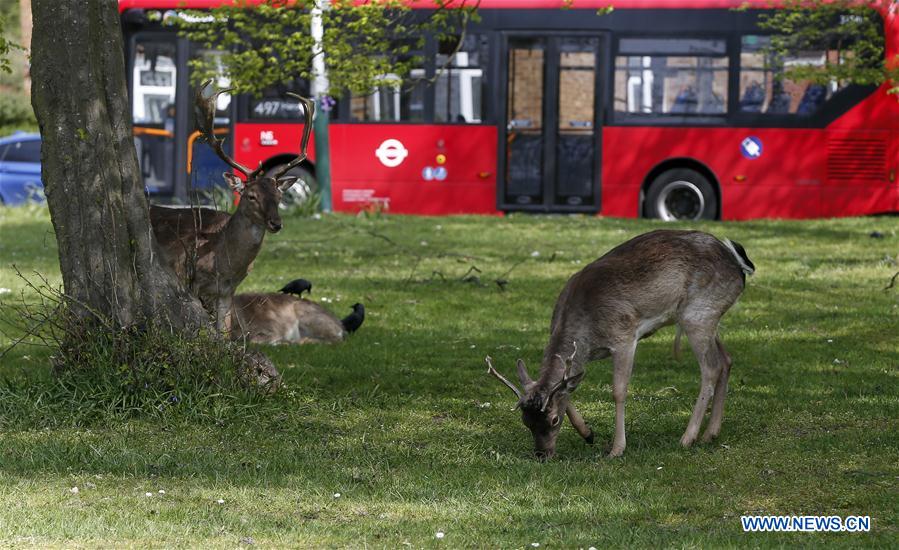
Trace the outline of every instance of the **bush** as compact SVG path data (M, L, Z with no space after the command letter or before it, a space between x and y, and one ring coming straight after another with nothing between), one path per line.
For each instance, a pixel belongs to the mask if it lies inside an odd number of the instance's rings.
M39 401L66 404L83 419L123 414L129 416L137 414L164 415L181 411L192 416L202 416L229 403L248 403L273 393L281 386L281 377L271 361L261 352L248 350L243 342L225 340L210 327L195 334L184 334L158 322L148 322L123 328L98 317L79 317L67 308L63 295L41 278L42 284L38 285L26 280L26 286L39 294L39 303L2 304L11 314L4 323L30 337L16 342L40 346L52 353L53 383L32 395ZM0 417L25 396L21 381L0 380Z
M70 322L67 337L57 350L53 362L59 381L64 385L73 385L73 390L83 384L95 392L100 388L107 388L112 395L157 403L178 404L186 394L211 394L240 391L252 382L245 374L248 361L257 361L259 356L248 352L242 345L225 341L207 333L187 337L155 325L111 331L101 326L73 330Z
M37 123L36 122L30 102L27 96L12 94L0 94L0 125L7 125L18 124L31 126Z

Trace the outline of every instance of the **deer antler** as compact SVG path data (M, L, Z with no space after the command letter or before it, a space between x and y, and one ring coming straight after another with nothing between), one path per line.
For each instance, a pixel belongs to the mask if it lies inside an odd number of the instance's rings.
M304 127L300 147L300 152L297 157L284 166L277 172L273 176L276 180L280 178L290 170L304 161L307 157L307 148L312 130L312 126L315 110L315 102L309 98L305 98L296 94L289 92L286 94L297 99L302 107L304 112ZM291 180L290 184L294 183Z
M486 356L485 360L488 365L487 373L495 377L508 387L515 393L518 398L519 405L523 397L522 393L514 384L504 377L493 367L492 360L491 356ZM511 410L514 410L517 406Z
M541 412L544 412L546 408L551 401L553 396L561 389L567 386L569 381L581 375L582 371L580 369L578 372L572 373L573 361L577 353L577 345L576 341L573 341L573 351L569 357L563 359L561 355L555 354L559 359L565 366L565 369L562 380L553 387L544 401L541 408Z
M195 105L195 115L198 128L210 146L222 160L234 169L242 173L248 182L254 179L262 170L261 164L257 169L252 171L234 160L225 153L223 149L224 140L214 136L214 120L218 95L230 92L231 89L221 90L208 97L203 96L213 79L209 79L202 84L197 91Z

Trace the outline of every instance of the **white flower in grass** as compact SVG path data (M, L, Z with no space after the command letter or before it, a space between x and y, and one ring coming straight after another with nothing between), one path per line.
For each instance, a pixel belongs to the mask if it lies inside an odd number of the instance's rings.
M12 290L8 288L0 288L0 295L4 294L8 294L12 292Z
M334 493L332 497L336 499L339 498L342 496L341 493Z
M218 499L217 501L216 499L216 503L220 505L222 505L226 502L222 499Z
M531 545L532 547L536 548L540 546L540 543L536 542L532 542Z
M77 486L70 488L70 493L74 494L78 494L79 493L79 489Z
M535 250L531 253L531 257L533 257L535 258L540 256L540 252Z
M445 537L445 533L441 531L439 531L435 533L435 538L439 539L443 539Z
M166 494L165 490L160 489L158 492L160 495L164 495Z
M146 492L145 495L147 497L152 497L153 495L154 494L150 492Z

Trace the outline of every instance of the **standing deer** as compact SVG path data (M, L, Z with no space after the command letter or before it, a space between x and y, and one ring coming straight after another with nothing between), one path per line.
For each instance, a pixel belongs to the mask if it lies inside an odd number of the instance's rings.
M229 90L224 90L205 98L204 91L211 81L207 81L198 90L196 100L197 123L200 131L219 157L235 170L243 174L245 181L229 171L223 174L230 187L241 196L236 212L230 214L207 208L176 209L154 206L150 208L150 219L164 262L168 264L214 318L219 331L229 331L231 303L234 291L247 275L261 247L266 231L273 233L280 231L282 224L279 209L282 192L294 184L296 177L284 175L292 168L304 161L312 127L314 102L294 94L288 94L299 100L304 112L305 120L299 155L271 176L262 175L262 165L251 171L228 156L222 148L223 140L214 136L214 115L217 96Z
M737 300L745 287L745 277L755 269L742 246L729 240L721 241L709 234L696 231L658 230L638 236L616 247L571 277L558 298L551 321L549 342L546 348L537 380L531 380L522 359L516 363L521 390L494 369L491 358L487 356L488 372L516 393L524 424L532 431L537 457L544 460L553 456L564 413L587 443L593 443L593 433L569 399L584 376L584 366L587 362L611 356L613 364L613 396L616 408L614 439L609 457L622 456L626 446L624 418L627 387L631 375L637 342L664 326L676 323L686 334L700 366L701 378L700 391L681 443L686 448L694 443L709 402L713 399L711 416L703 436L704 442L717 437L720 431L731 361L718 336L719 320Z

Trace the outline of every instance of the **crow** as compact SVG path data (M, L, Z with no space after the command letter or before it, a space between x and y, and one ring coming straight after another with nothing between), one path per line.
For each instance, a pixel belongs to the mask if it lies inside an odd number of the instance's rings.
M280 290L281 293L289 294L293 294L299 297L302 297L302 292L307 291L311 294L312 284L307 280L300 278L301 279L296 279L288 283L282 288Z
M365 310L363 304L357 303L352 306L353 312L342 320L341 322L343 326L348 333L354 333L363 323L365 315Z

